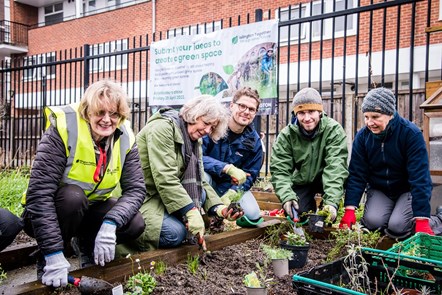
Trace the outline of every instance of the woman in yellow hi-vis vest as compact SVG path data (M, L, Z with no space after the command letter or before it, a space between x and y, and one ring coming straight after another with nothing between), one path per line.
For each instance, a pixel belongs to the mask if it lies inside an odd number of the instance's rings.
M57 287L66 285L70 265L63 254L66 244L70 242L80 258L80 265L84 267L93 263L102 265L114 259L116 242L124 242L136 238L143 232L145 225L139 210L146 194L142 171L134 135L126 119L129 113L126 94L118 84L109 80L101 80L89 86L79 104L58 107L50 107L46 109L47 129L40 142L32 169L29 184L24 201L25 209L23 215L26 233L36 238L40 252L37 258L37 276L46 285ZM111 194L119 183L121 187L121 196L115 199Z

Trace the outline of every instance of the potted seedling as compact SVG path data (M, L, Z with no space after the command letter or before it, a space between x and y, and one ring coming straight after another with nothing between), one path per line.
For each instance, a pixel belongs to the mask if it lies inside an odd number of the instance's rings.
M294 256L289 260L289 268L291 269L298 268L302 268L306 263L309 249L310 245L306 240L305 236L302 236L293 232L289 231L285 233L284 238L280 243L280 247L284 249L290 250Z
M235 194L229 197L230 199L230 205L228 206L228 210L233 209L231 216L238 212L241 212L242 210L239 202L242 197L245 191L239 190Z
M320 210L322 199L323 199L321 194L316 194L314 198L315 199L316 207L316 211L315 213L311 212L308 213L309 219L308 224L310 233L311 232L316 232L321 233L323 232L327 217L329 216L329 212L325 210Z
M268 279L266 275L267 262L264 259L264 266L261 266L258 262L256 263L257 271L253 271L245 275L243 282L246 287L247 295L267 295L267 288L270 283L273 279Z
M271 246L263 244L261 247L264 252L268 258L272 261L273 270L275 275L279 278L289 274L289 260L293 258L293 253L289 250L282 248L271 247Z

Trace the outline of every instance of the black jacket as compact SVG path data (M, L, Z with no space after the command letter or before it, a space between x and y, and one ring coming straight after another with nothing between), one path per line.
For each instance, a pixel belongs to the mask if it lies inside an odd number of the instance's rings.
M64 144L56 128L51 125L44 134L38 146L36 156L32 168L28 189L26 195L26 213L31 219L35 237L40 249L44 255L63 250L63 241L57 217L54 201L54 197L59 187L59 184L65 169L67 159ZM136 143L127 155L123 167L120 183L122 191L122 195L118 200L114 207L106 214L105 219L109 219L115 222L118 229L126 224L134 217L144 200L146 193L142 171L137 148Z

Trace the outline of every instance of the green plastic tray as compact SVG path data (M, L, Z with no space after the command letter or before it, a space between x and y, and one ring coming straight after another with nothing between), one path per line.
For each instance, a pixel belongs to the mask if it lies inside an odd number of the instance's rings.
M402 242L397 243L391 248L386 251L390 252L399 253L405 255L417 257L428 259L433 263L442 263L442 236L431 236L427 234L421 233L416 233L415 235Z

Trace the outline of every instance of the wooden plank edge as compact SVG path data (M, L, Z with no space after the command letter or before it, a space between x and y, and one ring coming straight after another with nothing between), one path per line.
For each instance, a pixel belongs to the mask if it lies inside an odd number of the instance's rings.
M127 278L132 274L132 261L127 258L120 258L109 263L104 267L94 266L74 271L70 274L75 277L88 276L101 279L113 283L122 281ZM150 262L162 260L168 265L176 264L186 260L188 254L194 255L198 254L202 254L197 245L185 245L178 248L156 250L144 252L132 256L132 260L140 259L140 265L146 269L150 269ZM241 243L251 239L257 238L264 235L266 227L260 228L243 228L206 237L206 242L208 250L213 251L219 250L225 247ZM55 289L44 285L39 281L34 281L24 284L15 286L10 294L53 294Z

